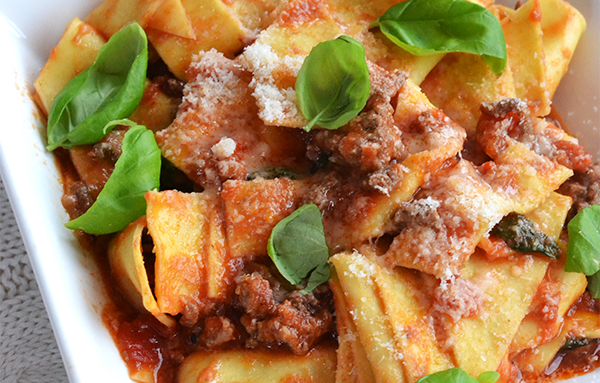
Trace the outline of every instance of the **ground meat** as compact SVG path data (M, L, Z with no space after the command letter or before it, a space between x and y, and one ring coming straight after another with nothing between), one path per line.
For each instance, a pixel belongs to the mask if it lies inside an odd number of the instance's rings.
M569 196L573 199L573 205L568 215L567 222L575 216L580 211L586 207L593 205L600 204L600 163L595 163L590 165L585 172L576 172L575 175L565 182L558 191L562 194Z
M527 103L515 98L503 100L495 103L482 103L481 108L482 115L478 123L477 132L477 140L479 145L487 155L493 158L498 157L507 147L510 143L511 139L516 139L519 135L518 131L530 130L531 123Z
M402 203L393 220L395 231L400 233L395 237L383 258L387 265L391 267L400 266L419 270L434 275L438 278L448 278L459 273L461 266L473 253L477 244L508 211L510 205L490 188L470 162L463 160L452 166L444 167L426 183L420 189L409 202Z
M241 317L241 323L249 336L246 341L246 346L252 348L262 345L287 345L295 355L303 355L309 352L313 345L327 333L332 331L334 324L331 292L327 286L323 285L312 293L304 295L296 291L280 296L281 287L276 281L270 281L258 272L242 277L236 289L237 305L245 312Z
M253 317L263 318L275 312L276 304L271 286L268 280L264 278L258 273L255 273L243 276L238 284L236 288L236 293L240 306L244 308L247 314Z
M402 142L402 131L395 125L392 101L406 82L406 74L402 72L396 72L390 73L372 64L370 68L371 94L367 103L362 112L345 126L336 130L314 129L312 145L316 145L320 152L332 153L329 161L340 164L348 164L366 173L378 170L388 164L393 160L401 160L407 156ZM308 150L312 150L309 146Z
M306 299L295 299L285 301L277 307L275 315L263 321L256 322L255 319L246 316L242 318L242 323L249 320L252 324L257 326L250 343L251 345L255 341L262 343L276 344L281 343L288 345L294 354L303 355L309 352L315 342L323 335L329 331L333 321L333 317L331 313L327 311L322 311L317 314L313 313L308 309Z
M414 154L429 151L433 151L450 143L461 147L466 137L465 130L445 115L444 112L438 109L423 111L404 131L404 144L406 148L407 154Z
M437 209L440 205L439 201L429 198L420 199L409 202L402 203L401 208L398 210L393 219L393 225L401 232L409 223L411 224L430 227L435 233L443 233L444 237L446 235L446 231L439 213Z
M225 316L215 316L206 318L204 328L199 336L199 340L202 345L209 349L214 349L222 346L238 338L237 331L233 322Z
M481 110L483 114L499 119L503 119L509 116L516 117L519 123L524 124L528 124L527 118L530 114L527 104L523 101L517 98L509 98L493 103L484 102L481 106Z
M77 174L77 183L73 185L67 185L63 202L70 206L64 205L67 210L71 212L77 212L76 216L83 214L96 199L114 170L115 164L120 156L122 151L122 142L126 132L130 128L116 128L110 132L100 141L92 145L79 145L69 149L69 155L74 168Z
M368 189L376 190L388 196L389 196L392 191L395 190L398 184L402 179L403 174L398 170L398 167L386 166L381 169L370 174L369 175L366 181L366 185Z
M321 211L325 211L333 205L338 192L342 184L342 177L336 172L327 172L323 177L310 186L303 196L303 204L313 203L317 205Z
M485 298L485 294L478 286L467 280L460 278L456 278L449 281L444 281L434 290L434 299L432 309L434 317L440 315L446 315L456 324L461 318L476 315L480 310Z
M158 84L161 90L167 95L174 98L183 98L183 93L184 83L181 81L168 75L162 75L152 79L152 82Z
M100 160L106 160L114 164L118 159L121 155L122 151L122 144L123 140L126 130L122 129L115 129L108 134L100 141L93 145L93 149L90 155L94 158Z
M65 188L65 191L61 201L66 211L68 212L71 219L75 219L85 213L93 203L95 199L90 193L90 191L85 182L81 181L76 181Z
M547 157L561 165L576 171L584 171L592 163L592 156L580 145L569 136L561 129L551 123L547 120L534 118L530 116L527 104L518 99L506 99L492 104L483 103L481 107L482 115L477 127L477 138L481 147L490 157L495 158L502 153L512 142L516 141L525 145L536 154Z
M468 136L464 143L463 148L460 154L462 158L471 162L475 165L479 166L490 160L490 158L477 143L475 136Z
M114 169L115 164L122 152L122 143L124 135L128 129L116 128L107 134L103 139L92 145L82 145L76 146L68 150L69 156L76 176L73 181L66 182L62 202L63 206L67 211L71 219L77 218L86 212L95 201Z

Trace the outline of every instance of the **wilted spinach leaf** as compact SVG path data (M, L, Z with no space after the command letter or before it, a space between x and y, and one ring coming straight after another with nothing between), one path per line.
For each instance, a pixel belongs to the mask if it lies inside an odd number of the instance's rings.
M592 341L591 339L586 338L568 337L565 343L561 349L563 351L575 349L589 345Z
M89 144L99 141L108 132L104 129L110 121L128 117L136 109L142 98L146 76L148 56L147 38L142 28L135 22L124 27L116 33L111 38L100 50L94 63L70 81L56 97L49 113L47 132L48 142L47 149L51 151L59 147L69 148L76 145Z
M560 248L555 240L536 228L534 224L522 215L513 212L504 217L492 230L492 234L504 239L507 244L510 248L519 252L535 252L540 253L554 259L558 259L560 255Z

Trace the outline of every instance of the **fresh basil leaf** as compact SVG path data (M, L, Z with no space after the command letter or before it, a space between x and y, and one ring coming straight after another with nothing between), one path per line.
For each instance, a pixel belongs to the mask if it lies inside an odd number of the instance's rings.
M500 374L498 372L494 371L488 371L482 373L478 376L477 381L480 383L494 383L500 378Z
M587 276L588 281L588 285L587 288L590 293L591 296L595 299L600 299L600 271L588 277Z
M533 222L529 221L526 217L513 211L506 216L490 231L495 235L505 240L506 244L512 249L519 252L537 252L553 259L559 259L560 255L560 248L557 242L551 237L536 228Z
M565 271L572 272L580 272L589 276L596 274L600 271L600 205L592 205L580 211L569 223L567 227L569 237L567 251L567 257L565 265Z
M321 284L326 282L330 279L331 275L331 270L329 266L328 262L323 262L318 265L310 275L305 288L300 291L303 294L308 294Z
M417 383L495 383L499 379L500 375L496 372L491 371L480 374L477 379L473 378L460 368L454 368L442 371L425 376L418 380Z
M148 58L148 49L147 38L142 28L135 22L124 27L116 33L111 38L100 50L94 63L71 80L56 97L49 113L47 132L48 142L47 150L51 151L59 147L69 148L76 145L96 143L107 133L104 129L110 121L124 118L130 116L141 101L145 83Z
M480 55L495 74L499 76L504 70L507 63L507 51L503 31L499 21L492 13L480 5L464 0L409 0L396 4L390 8L370 26L379 27L383 34L397 45L415 55L424 55L436 53L463 52Z
M299 285L308 277L307 287L300 292L308 293L321 284L327 281L330 277L330 270L328 262L329 256L329 251L326 243L320 211L315 204L308 204L301 207L279 222L273 229L268 242L268 253L277 268L284 278L294 285Z
M65 226L70 229L83 231L90 234L108 234L122 230L131 222L145 214L146 206L144 194L148 191L158 188L160 183L161 153L155 140L153 132L141 125L135 125L128 130L123 138L122 153L116 163L115 168L93 205L81 216L69 222ZM134 124L127 120L110 123L114 125L129 125Z
M346 124L360 112L366 104L370 93L370 85L368 68L365 57L364 47L356 40L348 36L342 35L336 39L320 43L314 47L304 61L297 78L295 86L301 111L309 122L304 128L307 132L315 125L328 129L336 129Z

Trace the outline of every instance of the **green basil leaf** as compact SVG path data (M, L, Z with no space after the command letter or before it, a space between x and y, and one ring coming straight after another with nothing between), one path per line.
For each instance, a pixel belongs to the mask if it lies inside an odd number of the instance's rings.
M123 139L122 153L116 163L115 168L95 202L83 215L69 222L65 226L70 229L83 231L90 234L108 234L122 230L131 222L145 214L146 208L146 202L144 196L146 192L158 188L160 183L161 153L155 140L153 132L143 126L134 124L127 120L110 123L114 125L135 125L127 131Z
M559 259L560 255L560 248L557 242L551 237L536 228L536 226L524 216L515 212L511 212L506 216L490 231L495 235L503 239L510 248L519 252L537 252L553 259Z
M329 251L326 243L322 221L321 214L316 204L308 204L301 207L279 222L273 229L268 242L268 253L279 271L286 280L295 285L299 285L308 277L307 287L300 292L308 293L321 284L327 281L330 276L330 270L328 262L329 256Z
M314 47L304 61L297 78L295 86L301 111L309 122L304 129L308 131L315 125L328 129L336 129L346 124L360 112L366 104L370 93L370 85L368 68L365 57L364 47L356 40L348 36L342 35L336 39L320 43Z
M583 347L589 345L592 341L592 339L584 338L572 337L568 337L565 342L565 343L561 348L560 350L563 351L571 350Z
M600 299L600 270L599 272L587 277L588 281L588 285L587 288L593 298L598 299Z
M425 55L435 53L462 52L480 55L495 74L499 76L504 70L507 63L507 51L503 31L500 23L494 15L482 6L465 0L409 0L394 5L374 22L370 27L379 27L383 34L397 45L415 55Z
M600 205L594 205L586 208L581 211L569 222L568 227L569 240L567 250L567 257L565 265L565 271L572 272L580 272L590 276L596 274L600 269Z
M49 113L47 132L48 142L47 150L51 151L59 147L69 148L76 145L96 143L107 133L104 129L110 121L124 118L130 116L141 101L145 83L148 58L148 49L147 38L142 28L135 22L124 27L116 33L111 38L100 50L94 63L71 80L56 97Z
M478 376L477 381L480 383L494 383L500 378L500 374L498 372L494 371L488 371L482 373Z
M321 284L326 282L330 279L331 275L331 270L327 261L319 264L310 275L305 288L300 291L303 294L308 294Z
M473 378L460 368L454 368L442 371L425 376L418 380L417 383L495 383L499 379L500 375L496 372L491 371L482 373L477 379Z

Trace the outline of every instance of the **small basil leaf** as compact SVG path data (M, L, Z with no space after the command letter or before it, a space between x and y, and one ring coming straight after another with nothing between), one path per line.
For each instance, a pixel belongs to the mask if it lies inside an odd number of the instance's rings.
M494 371L488 371L482 373L478 376L477 381L480 383L494 383L500 378L500 374L498 372Z
M368 68L365 57L364 47L356 40L348 36L342 35L336 39L320 43L314 47L304 61L298 75L295 87L301 112L309 122L304 129L308 131L315 125L330 129L336 129L346 124L360 112L366 104L370 93L370 85Z
M585 338L569 337L568 336L565 343L561 349L562 351L571 350L583 347L589 345L592 341L592 339Z
M592 205L580 211L569 223L567 227L569 236L567 251L567 257L565 265L565 271L572 272L580 272L589 276L596 274L600 269L600 205Z
M124 27L112 37L100 50L94 63L71 80L56 97L49 113L47 132L48 142L47 149L51 151L59 147L69 148L76 145L89 144L99 141L107 133L103 130L110 121L127 117L136 109L142 98L145 83L148 58L147 38L142 28L135 22Z
M320 211L315 204L308 204L301 207L279 222L273 229L268 242L268 253L277 268L284 278L294 285L300 285L308 276L308 284L302 292L307 293L328 280L330 276L330 269L328 264L329 252L326 242Z
M555 240L536 228L534 224L522 215L512 212L506 216L490 231L495 235L503 239L510 248L519 252L536 252L554 259L560 258L560 248L558 244Z
M300 291L303 294L307 294L314 290L317 287L323 283L329 280L331 276L331 270L329 266L328 262L323 262L317 266L311 274L304 289Z
M588 277L587 276L588 281L588 285L587 288L590 293L591 296L595 299L600 299L600 271Z
M86 213L64 225L70 229L83 231L87 233L96 235L113 233L122 230L131 222L145 214L146 206L144 194L148 191L158 188L160 181L161 153L156 143L153 133L144 126L136 125L129 129L123 138L122 153L116 163L115 168L95 202ZM130 125L127 121L120 121L113 124Z
M425 55L435 53L462 52L480 55L495 74L499 75L504 71L507 61L507 51L503 31L500 23L494 15L482 6L465 0L409 0L394 5L374 22L370 27L379 27L383 34L400 47L415 55Z
M454 368L442 371L425 376L418 380L417 383L495 383L498 379L500 375L496 372L484 372L476 379L467 374L465 371L460 368Z

